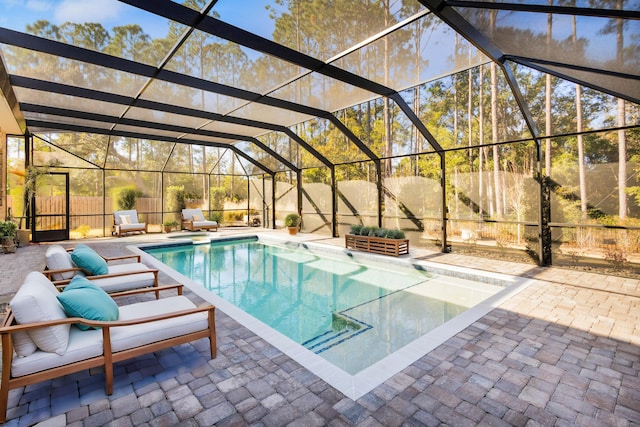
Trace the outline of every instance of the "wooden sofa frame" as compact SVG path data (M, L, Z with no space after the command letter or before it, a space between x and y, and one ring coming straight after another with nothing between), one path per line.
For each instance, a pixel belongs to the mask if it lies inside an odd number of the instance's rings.
M191 309L172 312L161 315L123 321L95 321L79 318L71 318L21 325L16 324L15 319L9 307L0 328L0 333L2 345L2 366L0 390L0 424L6 421L9 390L21 387L96 367L103 366L105 371L105 387L107 395L112 395L114 378L113 364L122 361L203 338L209 338L210 344L210 354L212 359L216 357L215 311L214 305L208 305ZM11 372L14 350L12 340L12 333L50 326L65 324L81 323L90 326L96 326L102 328L103 342L103 355L22 376L13 378ZM208 329L194 332L164 340L116 352L112 351L110 336L111 328L141 324L193 314L207 311L208 317ZM111 294L112 297L130 296L154 290L148 288ZM178 295L182 295L182 285L166 285L157 290L178 289Z
M210 230L217 231L219 227L218 223L207 225L194 225L193 217L187 219L183 211L181 214L181 229L186 230L192 231L201 230L205 231Z
M129 226L124 228L117 222L116 218L116 214L114 211L113 218L112 235L116 235L119 237L123 237L121 236L128 233L143 232L148 233L148 224L144 223L140 223L136 222L137 223L126 224ZM138 220L137 215L137 211L133 210L129 211L136 211L136 220ZM137 225L137 228L132 226Z
M156 299L160 298L158 274L160 270L151 268L145 271L134 271L118 273L113 273L105 275L88 275L84 277L89 280L96 280L135 275L142 274L153 273L154 277L154 283L152 288L155 288ZM71 279L63 280L54 280L53 275L74 271L87 272L78 266L73 268L59 269L47 269L41 272L55 285L65 285L70 283ZM129 259L135 259L137 263L141 263L141 255L131 254L113 257L106 257L101 254L99 255L108 263L113 261L117 261ZM66 252L73 252L74 248L66 248Z

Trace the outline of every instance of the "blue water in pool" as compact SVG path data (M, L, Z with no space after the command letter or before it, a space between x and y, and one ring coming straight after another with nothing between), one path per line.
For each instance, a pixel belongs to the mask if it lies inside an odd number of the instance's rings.
M349 373L354 374L376 362L496 292L501 288L455 278L455 288L440 276L420 270L407 268L364 265L348 258L336 259L302 249L268 245L256 241L242 240L198 245L170 246L145 250L168 266L197 282L224 299Z

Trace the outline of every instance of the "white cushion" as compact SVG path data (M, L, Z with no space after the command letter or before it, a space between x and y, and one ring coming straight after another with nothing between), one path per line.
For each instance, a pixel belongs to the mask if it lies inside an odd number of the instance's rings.
M41 351L37 351L28 357L14 358L12 364L12 376L17 377L41 371L98 356L102 355L102 331L93 329L92 330L82 331L74 326L70 328L68 345L67 350L63 355Z
M121 226L122 225L132 224L131 223L131 219L130 215L120 215Z
M137 223L133 224L124 224L120 225L120 229L121 231L128 230L137 230L144 229L145 227L145 223Z
M104 290L108 293L141 288L152 286L155 284L155 276L145 264L139 263L125 263L121 264L108 265L109 274L129 273L139 271L149 271L149 273L93 279L89 276L90 281Z
M207 313L196 313L196 314L143 324L111 328L111 338L113 352L128 349L206 329L208 328ZM152 316L196 307L186 296L175 296L157 300L153 300L119 307L120 311L120 321Z
M195 219L195 216L199 216L198 217L203 219L204 217L203 213L202 213L201 209L197 208L193 208L195 209L184 209L182 210L182 214L185 220L188 220Z
M136 272L143 271L148 271L150 270L148 266L142 263L134 262L130 262L126 263L114 264L108 266L109 274L115 274Z
M26 331L20 331L12 334L12 338L14 349L16 353L19 357L25 357L30 355L34 353L37 349L37 347Z
M115 225L125 225L138 223L138 215L137 210L123 210L119 211L113 211L114 217ZM125 223L123 220L124 216L129 221Z
M58 291L52 283L41 272L30 272L9 304L18 324L26 324L51 320L65 319L67 317L62 306L56 298ZM65 353L68 344L70 324L65 324L29 330L29 335L39 349L48 352L53 352L61 355Z
M73 262L70 253L65 250L62 246L56 245L50 245L45 254L46 264L47 268L51 270L76 268L76 266ZM70 279L75 275L76 271L71 271L69 272L51 275L53 280L66 280Z
M214 221L202 220L204 221L193 221L193 226L194 228L201 227L216 226L218 222Z

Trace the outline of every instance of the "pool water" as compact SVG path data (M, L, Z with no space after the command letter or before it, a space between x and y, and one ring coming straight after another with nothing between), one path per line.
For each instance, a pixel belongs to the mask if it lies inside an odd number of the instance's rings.
M189 244L145 249L152 256L225 300L350 374L355 374L372 365L502 290L503 286L436 274L417 268L407 268L385 263L371 264L342 255L333 256L301 247L290 247L251 240L242 240L193 245Z

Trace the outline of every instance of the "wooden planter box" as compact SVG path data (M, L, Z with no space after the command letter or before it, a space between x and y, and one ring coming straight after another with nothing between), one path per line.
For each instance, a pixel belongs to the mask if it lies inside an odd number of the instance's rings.
M409 252L409 239L394 239L346 234L345 237L345 244L346 248L359 250L373 253L396 256L408 254Z

